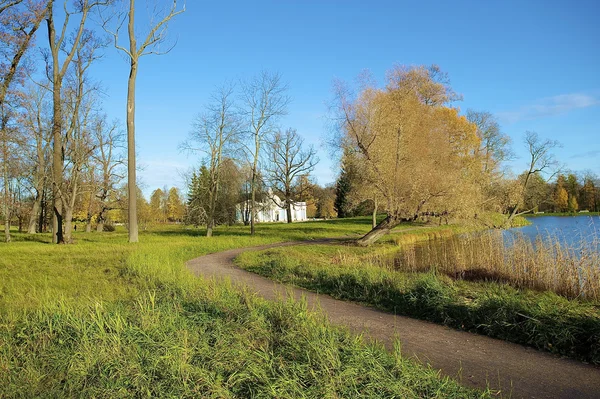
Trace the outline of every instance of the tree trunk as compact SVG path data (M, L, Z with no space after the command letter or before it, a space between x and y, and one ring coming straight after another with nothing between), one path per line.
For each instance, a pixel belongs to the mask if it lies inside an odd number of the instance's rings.
M45 222L47 215L47 207L46 192L45 188L42 192L41 197L40 208L38 224L38 230L40 233L45 231L47 227L45 223Z
M86 221L86 233L90 233L92 230L91 218L88 218Z
M99 232L99 233L104 231L105 218L105 214L106 210L103 206L97 216L97 222L96 231Z
M6 216L5 217L4 229L5 233L5 242L7 243L11 242L10 227L10 218Z
M293 222L292 217L292 209L291 211L292 205L288 200L286 208L287 218L287 223L291 223Z
M4 226L5 238L5 242L7 243L11 242L10 227L10 198L9 187L8 164L8 150L6 133L5 128L6 123L3 118L1 129L2 129L1 133L3 134L3 170L4 192L4 217L5 221Z
M65 243L69 244L73 242L72 235L73 227L72 218L73 214L73 210L71 209L66 209L65 212L64 222L65 226L64 237L64 243Z
M376 228L377 224L377 218L378 204L377 199L374 199L374 207L372 217L372 227L373 229Z
M52 223L53 239L53 243L59 244L64 243L63 230L63 205L60 193L63 175L63 158L62 133L61 82L55 78L53 89L53 123L52 127L53 143L53 198L53 219Z
M128 163L128 209L129 243L135 243L139 241L138 234L137 203L136 168L135 141L135 86L138 66L136 59L131 59L131 68L128 83L127 106L127 129Z
M395 227L400 224L401 218L392 215L388 215L385 219L369 232L367 234L356 241L357 245L362 246L369 246L374 243L382 237L387 234Z
M28 225L28 234L35 234L36 232L36 226L39 216L41 199L41 195L39 193L34 200L32 207L32 208Z
M257 161L255 158L254 164L253 171L252 169L251 187L250 220L250 225L251 235L255 234L255 218L256 196L256 173Z

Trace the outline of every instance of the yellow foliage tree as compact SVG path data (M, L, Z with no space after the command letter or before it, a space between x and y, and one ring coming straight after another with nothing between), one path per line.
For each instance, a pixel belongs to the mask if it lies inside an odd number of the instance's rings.
M456 96L436 67L427 68L423 67L413 68L397 67L389 73L387 86L381 90L366 82L359 94L354 99L343 85L336 85L342 146L349 148L357 159L357 163L364 168L365 184L369 184L380 198L387 217L366 235L356 242L360 245L370 245L404 220L414 220L423 214L450 214L475 213L474 209L481 200L478 181L482 176L481 160L475 155L480 144L475 125L459 114L458 109L446 105Z

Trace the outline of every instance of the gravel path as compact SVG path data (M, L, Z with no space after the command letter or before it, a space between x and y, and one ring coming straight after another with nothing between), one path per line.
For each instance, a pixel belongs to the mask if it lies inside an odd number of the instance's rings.
M501 391L502 397L523 398L588 398L600 399L600 368L580 362L556 356L533 349L480 335L455 330L428 322L395 315L354 303L337 300L328 296L274 282L266 278L237 268L233 263L234 258L244 251L265 249L274 247L323 243L334 240L321 240L308 243L284 243L230 250L200 257L187 262L188 268L198 276L229 280L235 284L247 286L250 290L267 299L273 300L292 295L296 298L306 297L309 307L321 309L332 323L345 326L355 333L363 333L368 337L383 343L390 349L396 337L400 339L403 353L413 356L439 370L444 374L458 379L463 385L479 388L489 387Z

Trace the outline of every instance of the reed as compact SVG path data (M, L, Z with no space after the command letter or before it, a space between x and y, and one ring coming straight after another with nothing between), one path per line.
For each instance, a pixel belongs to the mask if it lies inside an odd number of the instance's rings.
M507 235L500 231L487 231L448 239L432 240L416 245L409 245L393 258L394 268L401 271L442 273L456 279L475 281L493 281L507 283L518 288L529 288L541 291L551 291L571 299L576 298L591 300L600 300L600 237L596 231L592 237L579 237L574 240L558 234L552 234L543 239L540 234L534 242L521 234ZM389 262L389 257L379 262Z

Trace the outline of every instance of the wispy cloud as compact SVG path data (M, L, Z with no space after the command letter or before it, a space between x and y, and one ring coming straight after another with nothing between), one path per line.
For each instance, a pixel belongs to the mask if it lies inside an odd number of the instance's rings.
M532 104L524 106L516 110L503 112L498 113L498 118L505 123L515 123L524 120L536 119L566 113L572 110L590 107L600 104L600 99L586 94L573 93L575 94L564 94L540 99Z
M575 154L570 157L571 159L586 158L594 158L600 156L600 150L594 150L592 151L591 151Z

